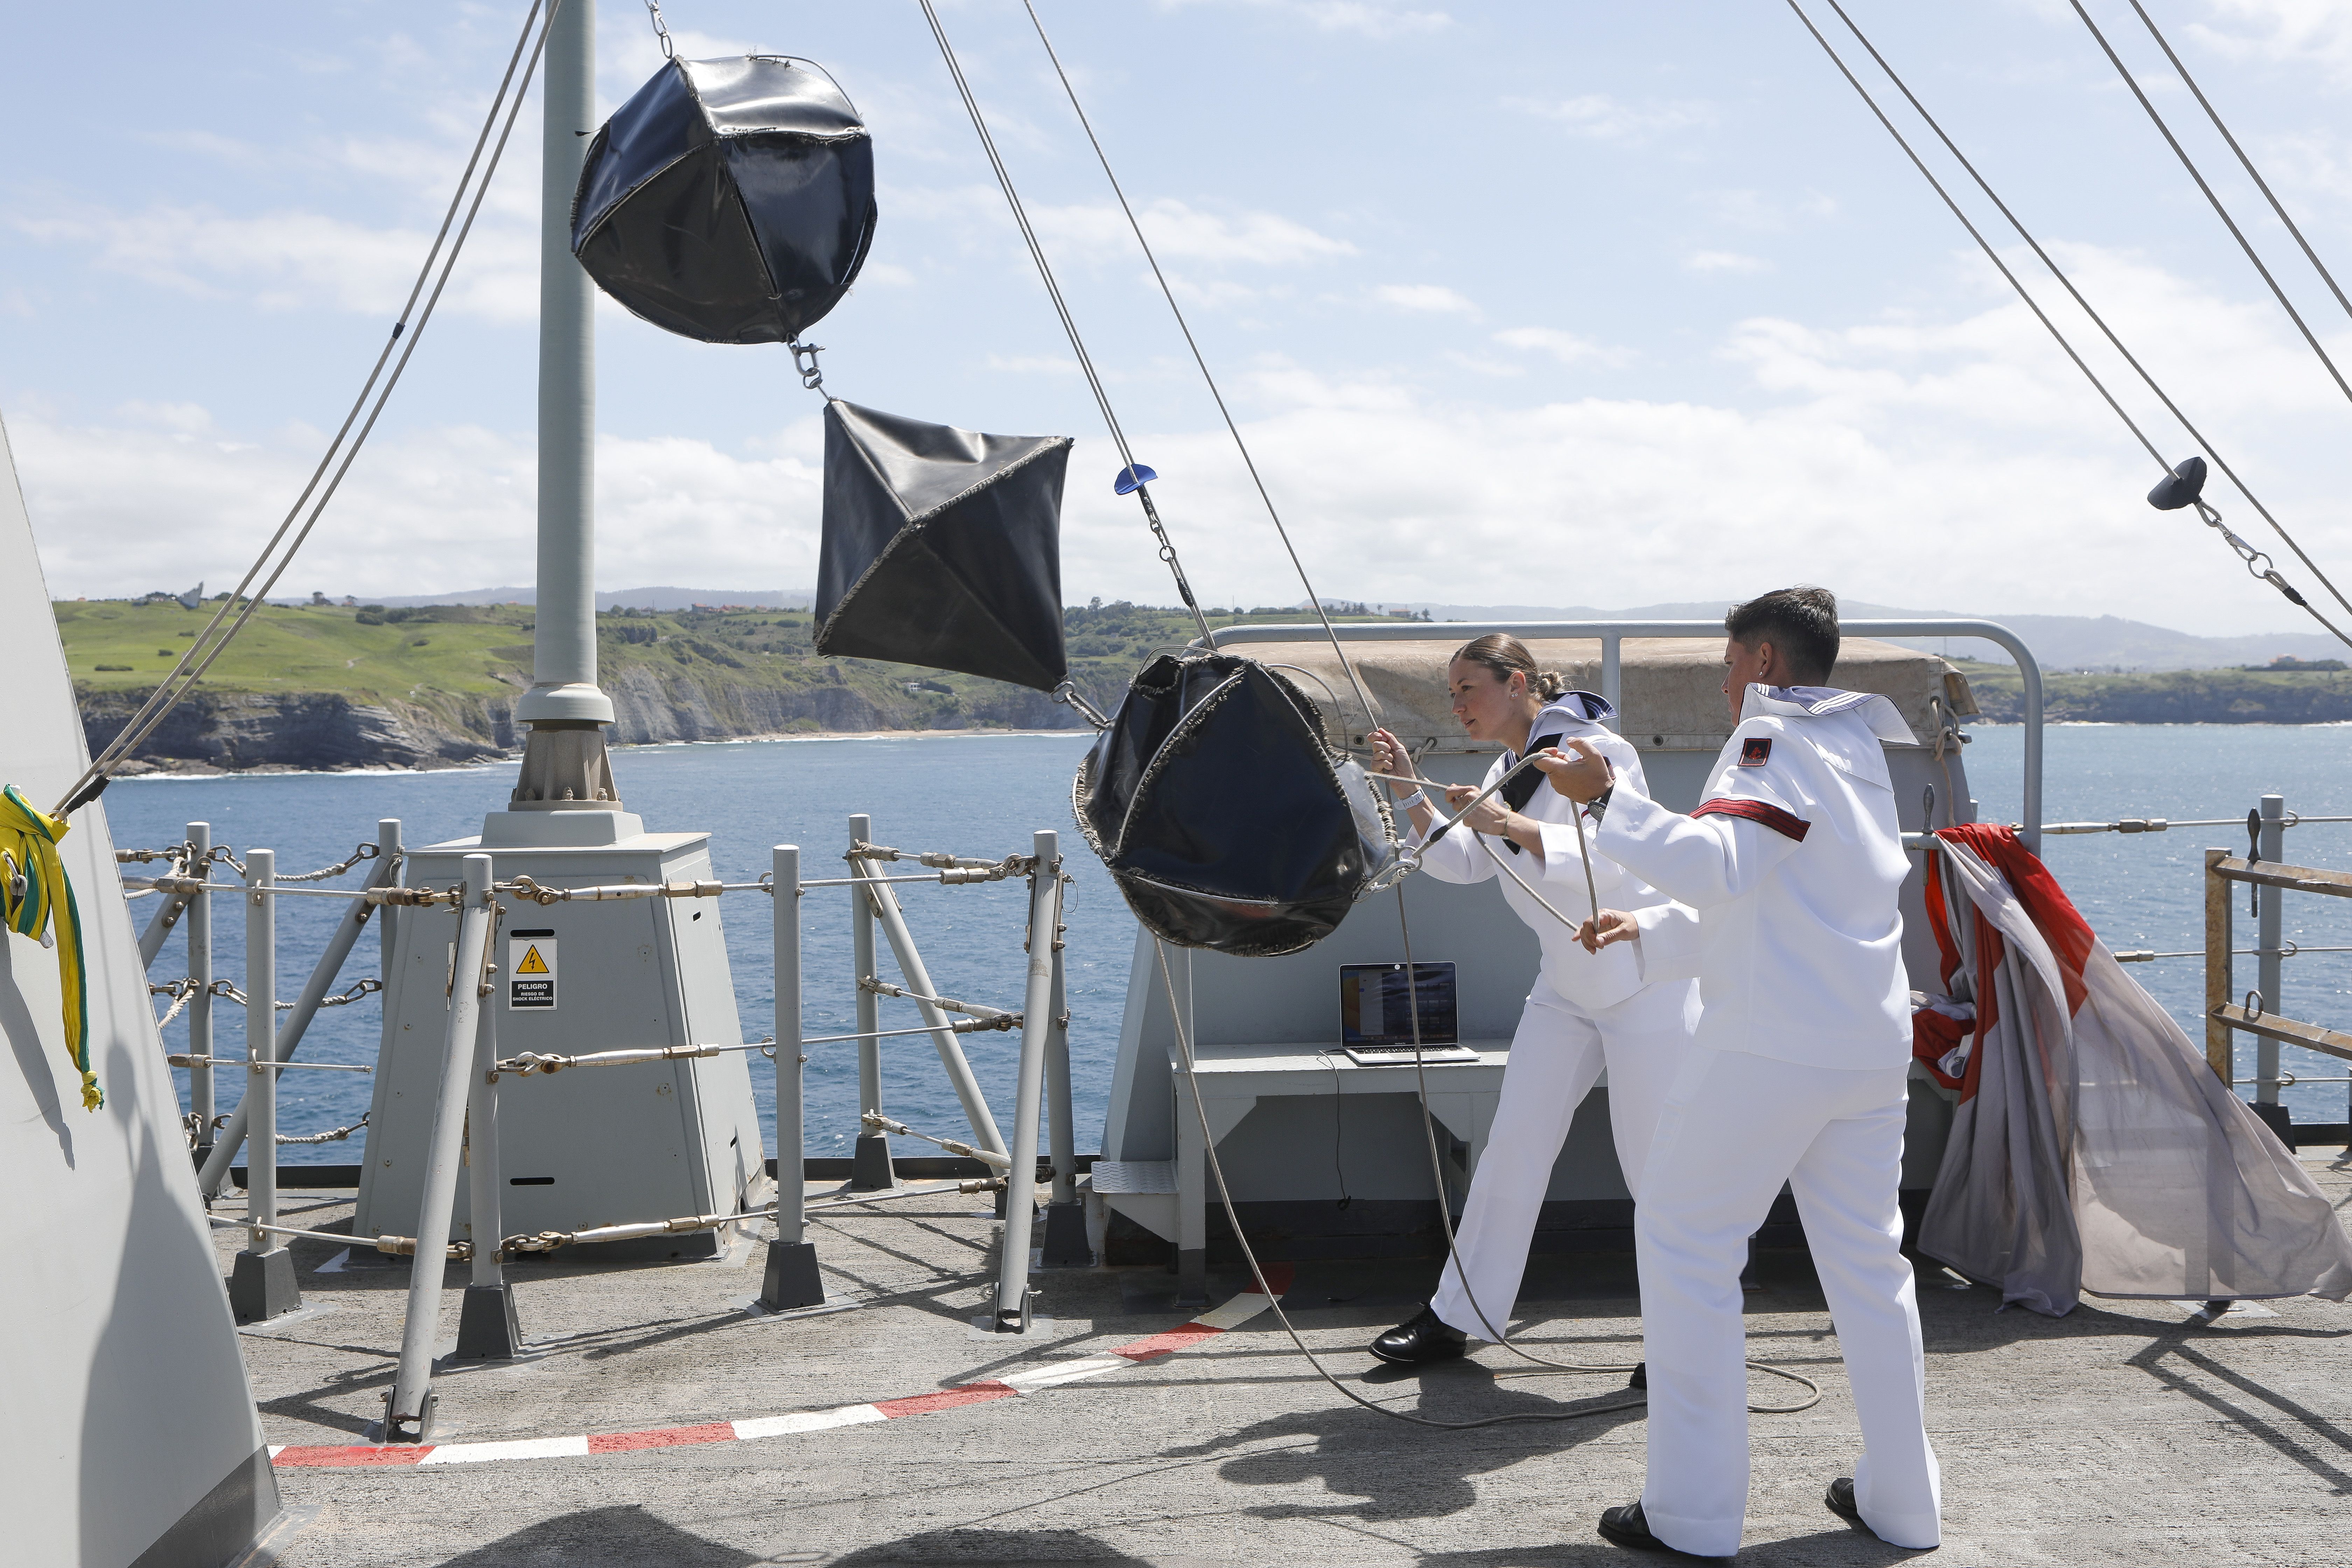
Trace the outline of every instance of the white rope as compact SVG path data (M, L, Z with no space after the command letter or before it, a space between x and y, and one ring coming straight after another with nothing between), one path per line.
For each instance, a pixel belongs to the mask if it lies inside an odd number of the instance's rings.
M317 1145L346 1140L369 1125L369 1115L364 1113L359 1122L325 1132L307 1136L278 1135L275 1142L280 1146Z

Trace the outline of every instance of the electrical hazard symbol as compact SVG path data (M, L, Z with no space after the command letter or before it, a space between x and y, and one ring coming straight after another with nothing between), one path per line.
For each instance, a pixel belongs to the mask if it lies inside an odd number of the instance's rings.
M556 1009L558 1003L558 944L550 931L514 932L509 938L508 968L510 1008Z

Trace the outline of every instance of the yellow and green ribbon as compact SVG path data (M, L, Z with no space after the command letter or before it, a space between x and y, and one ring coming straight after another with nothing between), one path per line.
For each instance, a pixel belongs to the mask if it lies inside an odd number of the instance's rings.
M66 820L37 810L13 784L0 791L0 923L30 940L43 940L45 931L54 925L68 1055L81 1078L83 1109L95 1111L103 1105L103 1095L89 1065L87 982L77 902L56 847L69 827Z

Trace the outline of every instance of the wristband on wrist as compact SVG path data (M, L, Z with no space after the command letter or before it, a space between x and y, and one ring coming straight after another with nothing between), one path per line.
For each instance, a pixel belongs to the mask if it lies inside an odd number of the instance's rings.
M1601 821L1613 792L1613 783L1586 805L1585 810L1590 819L1596 823Z

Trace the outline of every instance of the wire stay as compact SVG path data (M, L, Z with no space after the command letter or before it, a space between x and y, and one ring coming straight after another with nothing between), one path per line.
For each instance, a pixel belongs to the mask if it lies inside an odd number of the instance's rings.
M1026 12L1186 343L1256 490L1338 659L1365 712L1368 729L1379 726L1379 714L1346 653L1245 442L1115 172L1039 16L1033 0L1023 0Z
M65 816L102 791L112 765L132 752L192 689L257 612L309 536L363 446L419 342L458 258L499 163L562 0L548 0L542 21L540 0L533 1L456 191L405 303L354 402L300 494L236 589L224 597L220 609L140 709L61 797L55 815ZM481 158L503 108L506 118L485 166ZM310 513L281 554L277 553L308 505ZM278 559L257 592L247 594L275 554ZM450 241L451 226L463 205L465 220ZM532 47L518 81L516 72L527 43ZM537 42L530 43L534 22L539 22ZM224 621L243 607L224 632Z
M1826 2L1980 189L2168 410L2276 532L2325 583L2327 578L2130 351L1950 139L1837 1ZM2072 343L1901 132L1796 0L1785 0L1793 14L1996 269L2131 434L2168 474L2173 466ZM2274 572L2266 574L2247 560L2251 571L2273 585L2348 647L2352 640ZM2252 552L2239 550L2242 561Z

